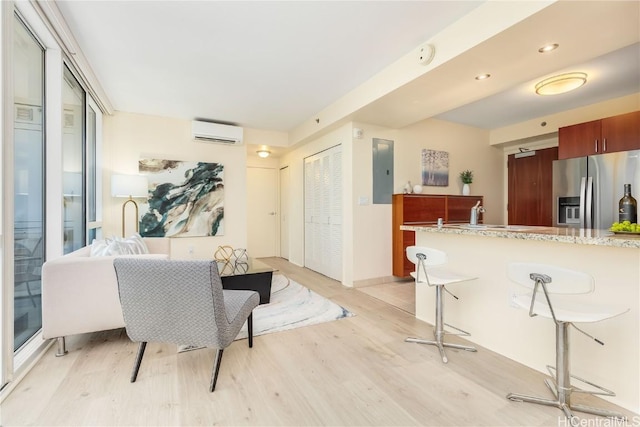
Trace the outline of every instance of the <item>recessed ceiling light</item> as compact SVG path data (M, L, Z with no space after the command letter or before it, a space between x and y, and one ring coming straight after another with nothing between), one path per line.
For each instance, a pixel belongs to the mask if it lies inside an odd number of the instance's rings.
M270 151L266 150L258 150L257 153L259 157L264 158L268 157L271 153Z
M491 77L491 75L487 73L483 74L481 74L476 76L475 79L478 80L483 80L487 79Z
M568 92L578 88L585 84L587 79L587 74L580 72L572 72L551 77L541 81L535 85L535 90L538 95L554 95Z
M541 53L545 53L550 52L558 48L559 46L559 44L548 44L538 49L538 52Z

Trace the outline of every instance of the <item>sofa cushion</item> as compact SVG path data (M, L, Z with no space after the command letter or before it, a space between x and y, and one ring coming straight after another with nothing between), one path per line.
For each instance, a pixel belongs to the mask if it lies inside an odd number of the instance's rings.
M91 249L90 256L106 256L123 255L148 254L149 250L140 235L137 233L127 238L114 237L101 240L94 239L91 245Z

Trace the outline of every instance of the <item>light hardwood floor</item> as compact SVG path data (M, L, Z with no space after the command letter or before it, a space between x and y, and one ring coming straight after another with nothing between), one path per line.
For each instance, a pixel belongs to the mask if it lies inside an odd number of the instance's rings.
M215 393L207 392L215 350L206 349L177 354L175 345L150 343L136 383L130 383L129 378L137 345L129 341L122 329L68 338L68 356L56 359L53 347L4 401L0 411L0 424L4 426L25 425L276 425L303 426L319 425L527 426L558 426L562 416L559 409L506 401L505 395L512 391L548 396L541 374L483 348L476 353L448 350L449 363L444 366L435 347L404 343L405 336L431 336L431 326L416 319L413 315L358 290L345 288L335 281L277 258L267 258L267 262L289 277L354 312L356 316L322 324L255 337L253 350L248 349L246 340L234 342L225 352ZM630 417L634 415L604 401L590 397L582 400L622 411Z
M403 280L358 288L357 290L407 312L415 315L415 282L412 280Z

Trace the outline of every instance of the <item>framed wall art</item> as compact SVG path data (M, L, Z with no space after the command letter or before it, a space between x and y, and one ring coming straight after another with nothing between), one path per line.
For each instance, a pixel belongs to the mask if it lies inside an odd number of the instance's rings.
M176 237L219 236L224 234L224 166L219 163L194 162L154 159L140 159L138 171L148 177L149 187L148 203L143 212L140 223L140 234L145 237Z
M449 153L445 151L440 151L427 149L423 149L421 155L422 179L422 185L427 186L449 186Z

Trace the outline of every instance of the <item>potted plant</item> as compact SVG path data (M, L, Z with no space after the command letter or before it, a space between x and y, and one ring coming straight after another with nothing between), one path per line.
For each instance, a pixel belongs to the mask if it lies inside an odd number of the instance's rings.
M470 194L470 190L469 183L470 185L473 181L473 172L470 170L465 170L460 173L460 177L463 184L462 193L464 195L468 195Z

